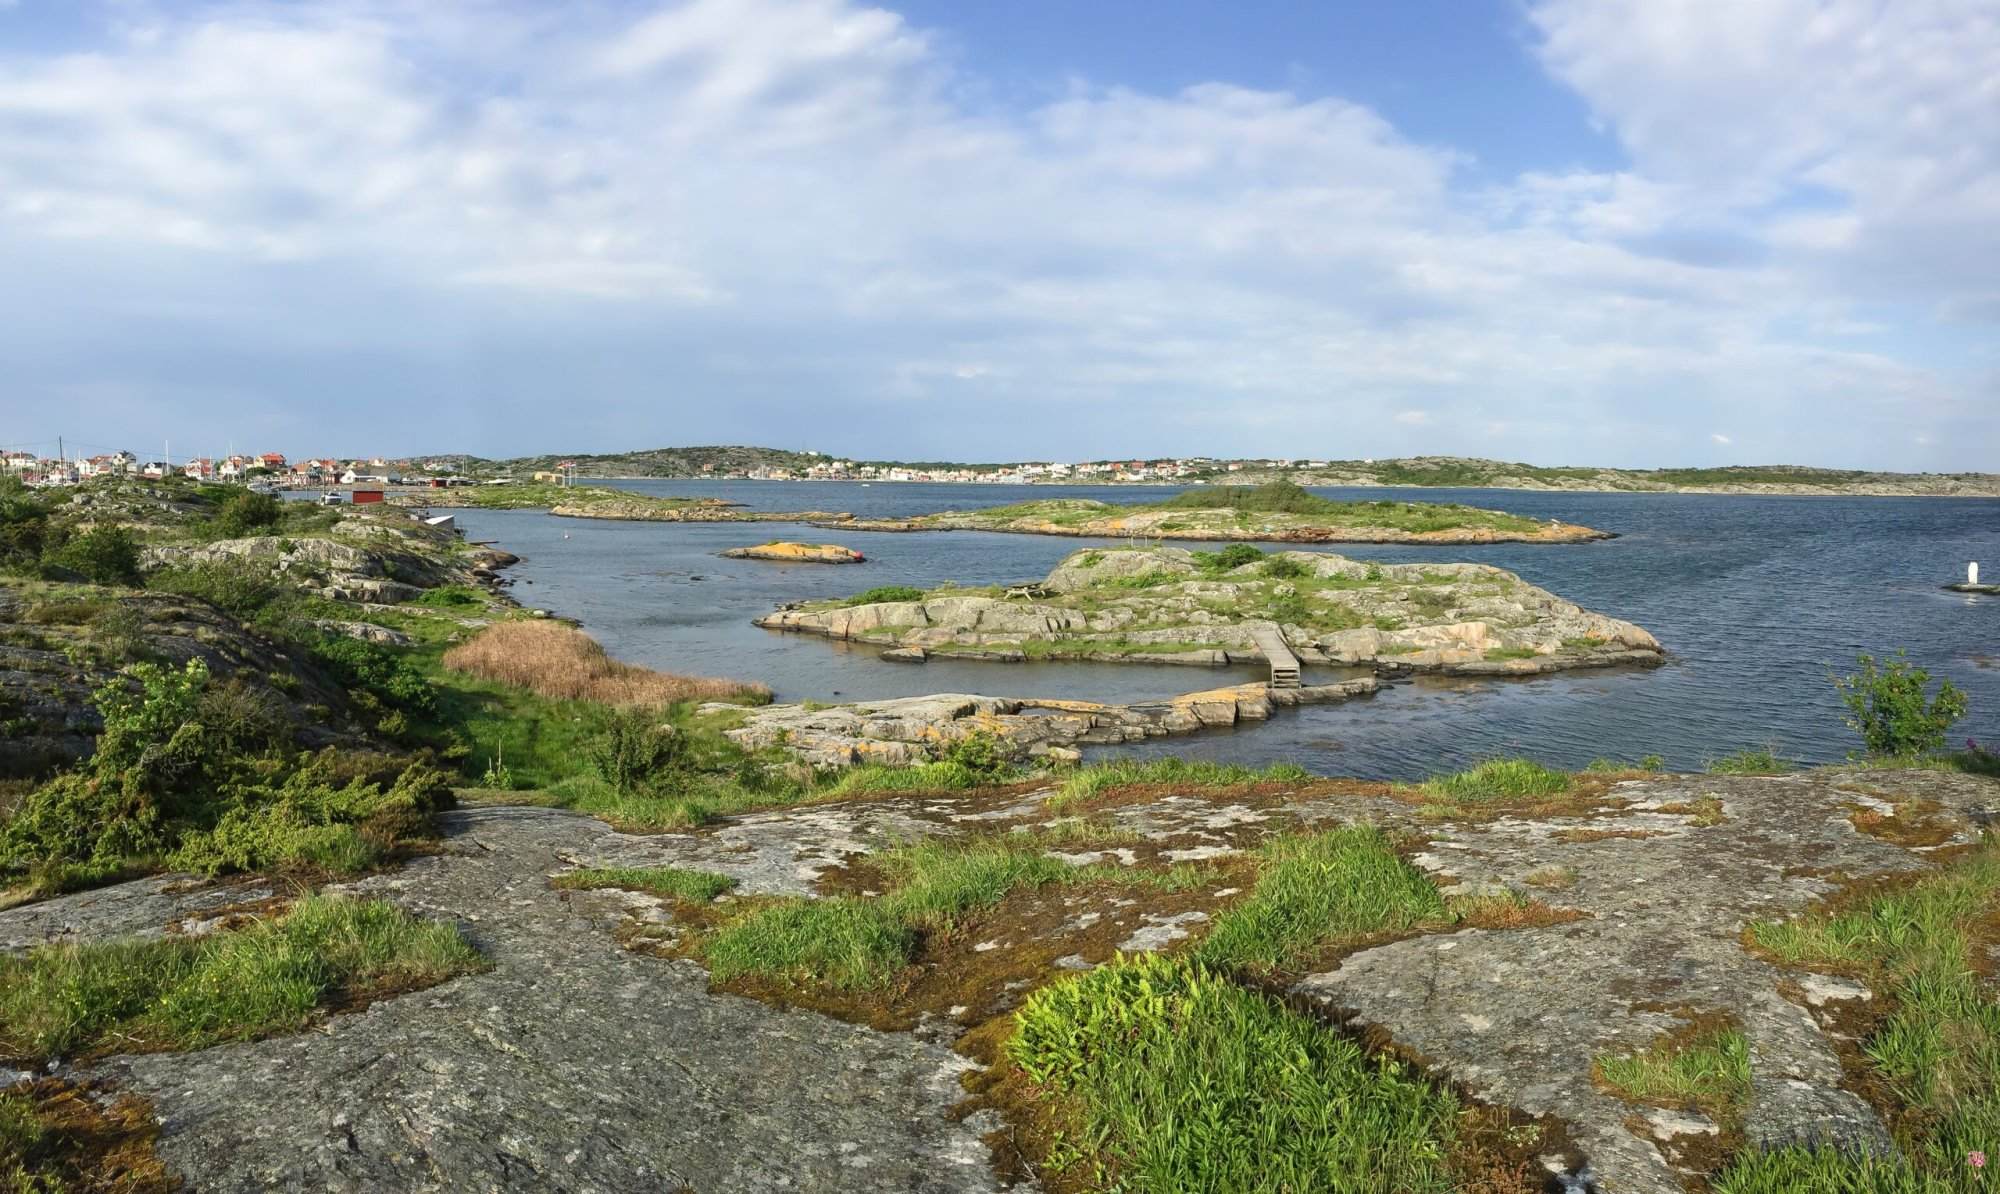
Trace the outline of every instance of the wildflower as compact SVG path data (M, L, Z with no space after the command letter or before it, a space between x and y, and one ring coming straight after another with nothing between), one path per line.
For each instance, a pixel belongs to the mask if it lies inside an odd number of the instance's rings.
M1986 1155L1983 1151L1975 1150L1967 1153L1967 1162L1973 1169L1983 1169L1986 1163Z

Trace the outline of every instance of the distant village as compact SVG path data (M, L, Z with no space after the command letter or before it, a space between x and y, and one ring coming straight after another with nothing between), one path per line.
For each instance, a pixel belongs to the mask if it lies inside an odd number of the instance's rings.
M219 458L196 457L175 464L165 460L142 460L129 450L78 458L43 458L24 451L0 451L0 475L11 475L32 486L65 486L104 476L131 476L157 479L175 475L208 482L264 483L275 487L312 487L332 485L442 485L471 483L471 479L461 476L451 461L344 460L331 457L290 462L282 453L234 454Z
M1015 484L1056 483L1197 482L1237 472L1327 467L1328 461L1258 460L1248 461L1195 457L1151 460L1101 461L1072 463L1046 462L986 466L870 464L831 458L799 468L762 467L731 474L712 472L707 475L766 480L847 480L909 482Z
M143 460L129 450L88 456L47 458L25 451L0 451L0 475L10 475L31 486L74 485L103 475L160 478L175 475L206 482L234 482L282 488L345 486L440 487L476 484L507 484L517 480L563 483L616 474L594 470L588 463L563 461L550 468L513 475L484 461L474 470L460 457L391 460L377 457L364 460L329 457L292 461L280 453L191 458L183 461ZM710 479L811 480L998 484L1200 482L1242 472L1324 468L1326 460L1223 460L1205 457L1079 462L1042 462L990 465L866 463L808 452L814 462L790 467L768 465L734 469L705 464L687 476Z

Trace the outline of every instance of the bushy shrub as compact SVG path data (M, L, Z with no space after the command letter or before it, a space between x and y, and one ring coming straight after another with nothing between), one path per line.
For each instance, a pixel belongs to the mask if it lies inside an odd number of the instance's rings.
M1008 757L995 736L984 732L976 732L951 744L942 754L942 761L962 768L979 779L997 779L1010 775L1012 768Z
M286 515L281 500L274 495L235 490L224 498L209 525L217 538L240 538L263 533L282 524Z
M1247 564L1255 563L1264 558L1264 552L1251 544L1237 543L1228 546L1217 552L1193 552L1197 564L1205 570L1216 572L1228 571Z
M25 487L16 477L0 478L0 568L32 569L47 547L50 530L46 501Z
M211 829L185 833L168 861L173 867L209 875L310 865L337 873L352 873L374 865L389 842L426 832L432 815L451 800L445 775L421 763L407 766L388 789L357 777L343 780L335 751L312 757L278 784L246 784L229 793L232 801Z
M177 670L142 663L100 689L95 698L105 724L93 759L30 792L0 831L0 870L113 875L126 866L165 858L173 865L205 873L302 865L343 872L365 867L397 839L427 832L432 814L451 800L446 776L426 765L392 757L333 752L294 756L283 751L285 720L263 694L240 681L212 687L206 667L197 659Z
M150 589L204 600L240 618L251 618L263 611L279 597L282 591L269 569L246 560L231 559L173 567L153 573L145 582Z
M1266 576L1276 579L1295 579L1305 577L1311 572L1311 567L1304 562L1289 556L1277 555L1266 560L1262 570Z
M619 793L658 791L672 786L687 762L686 740L670 726L663 724L659 711L642 708L611 710L599 732L585 747L586 758L594 770Z
M428 714L437 706L434 689L420 671L399 653L381 645L337 635L324 635L310 646L311 655L347 687L366 691L391 708L411 713Z
M1859 673L1834 680L1849 711L1845 723L1861 735L1867 754L1879 757L1928 755L1940 749L1951 726L1967 713L1967 696L1947 680L1941 682L1934 696L1928 695L1930 673L1909 663L1906 652L1900 649L1893 657L1881 660L1866 654L1858 655Z
M129 531L120 526L97 526L46 550L43 557L44 567L77 573L92 583L103 585L135 584L139 578L137 545Z

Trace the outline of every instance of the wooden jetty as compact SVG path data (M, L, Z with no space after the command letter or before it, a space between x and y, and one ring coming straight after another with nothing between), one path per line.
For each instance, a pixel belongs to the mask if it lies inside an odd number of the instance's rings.
M1291 651L1280 629L1275 624L1265 623L1253 627L1251 631L1253 642L1270 664L1270 687L1277 689L1295 689L1301 686L1299 662Z

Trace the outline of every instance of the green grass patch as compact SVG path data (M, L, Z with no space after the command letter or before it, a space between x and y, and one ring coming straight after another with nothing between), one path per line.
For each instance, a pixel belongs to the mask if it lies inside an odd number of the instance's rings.
M1864 1056L1900 1107L1892 1122L1905 1154L1923 1175L1962 1179L1966 1154L1991 1148L2000 1138L2000 1002L1982 978L1974 957L1994 943L1993 911L2000 898L2000 844L1989 836L1978 849L1905 887L1786 921L1753 923L1748 932L1750 943L1781 964L1859 973L1882 995L1888 1011L1861 1045ZM1769 1163L1776 1166L1824 1164L1822 1159L1793 1157Z
M691 903L707 903L736 885L736 880L727 876L671 866L655 867L582 868L558 875L550 881L555 888L575 890L614 888L651 894Z
M1623 1098L1638 1102L1673 1106L1692 1105L1718 1119L1734 1116L1748 1099L1751 1076L1748 1043L1741 1031L1721 1026L1683 1040L1670 1039L1634 1053L1598 1056L1593 1063L1596 1076Z
M1155 954L1119 959L1088 974L1044 988L1027 999L1007 1047L1010 1060L1072 1116L1069 1162L1086 1186L1159 1194L1187 1191L1340 1191L1355 1194L1439 1194L1455 1188L1445 1157L1456 1133L1458 1104L1401 1062L1368 1057L1352 1042L1195 962Z
M1051 811L1058 811L1121 787L1155 784L1173 784L1197 787L1227 786L1271 782L1303 783L1313 778L1310 772L1294 764L1276 764L1261 768L1203 760L1168 757L1148 760L1118 759L1077 769L1045 803Z
M238 930L204 936L83 945L55 944L0 958L0 1054L28 1063L133 1048L191 1048L299 1029L335 994L351 999L377 992L419 988L480 968L483 960L452 925L423 921L385 902L309 895L282 916Z
M1966 1157L1955 1158L1961 1180L1953 1181L1920 1171L1900 1156L1871 1156L1830 1148L1791 1147L1768 1151L1751 1151L1737 1157L1724 1171L1710 1179L1709 1189L1715 1194L1962 1194L1978 1188L1978 1171L1971 1168Z
M809 982L843 991L883 986L910 961L917 943L916 932L880 900L843 898L785 900L759 907L726 924L704 943L702 951L716 982L749 975Z
M881 586L869 589L840 600L837 604L843 606L857 606L880 603L914 602L923 600L927 595L925 590L909 586Z
M1487 661L1504 661L1529 659L1537 656L1538 652L1531 647L1517 646L1515 647L1497 647L1487 649L1483 654L1483 658Z
M1017 888L1031 888L1075 878L1078 869L1033 847L993 839L968 843L924 841L881 854L877 863L896 880L896 888L885 898L885 905L909 923L933 928L947 927L968 911L992 907Z
M1567 792L1573 783L1569 774L1548 768L1527 759L1512 758L1492 760L1463 771L1433 778L1420 785L1420 790L1434 801L1446 804L1476 804L1557 796Z
M1773 775L1786 773L1794 769L1790 762L1779 757L1768 748L1742 750L1708 760L1705 768L1710 774L1727 775Z
M1379 828L1364 826L1275 839L1262 847L1262 873L1250 895L1216 915L1212 930L1193 952L1204 963L1230 969L1291 968L1331 944L1446 920L1447 908L1436 886L1397 855Z

